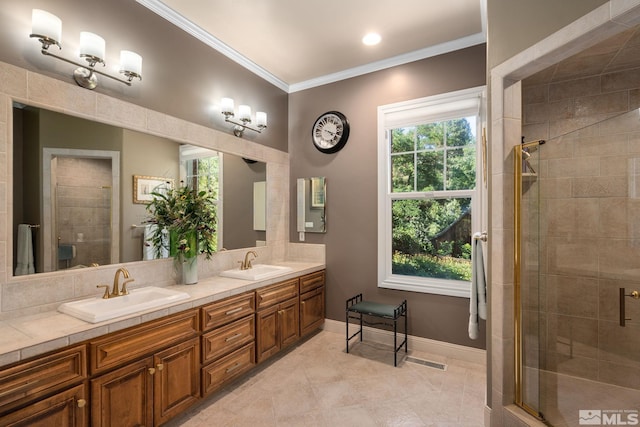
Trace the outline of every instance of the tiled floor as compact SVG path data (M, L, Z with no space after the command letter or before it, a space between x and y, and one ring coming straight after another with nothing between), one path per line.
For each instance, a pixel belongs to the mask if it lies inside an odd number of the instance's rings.
M199 427L246 426L256 427L263 426L327 427L416 426L479 427L483 425L483 413L485 390L485 366L409 351L410 356L446 364L444 371L420 364L402 361L397 369L393 367L393 355L390 349L379 344L353 341L350 354L345 354L344 335L326 331L322 331L262 365L247 375L182 416L172 421L171 426Z

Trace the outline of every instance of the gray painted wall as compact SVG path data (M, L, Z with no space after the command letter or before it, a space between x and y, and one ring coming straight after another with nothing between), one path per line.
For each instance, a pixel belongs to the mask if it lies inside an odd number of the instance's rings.
M485 44L451 53L304 91L290 94L289 132L291 164L290 185L292 197L291 206L295 208L296 180L301 177L323 176L327 177L327 234L306 233L306 242L327 244L327 318L344 321L344 300L360 292L367 298L383 302L398 302L406 298L408 302L410 335L481 348L485 347L485 326L483 321L479 338L473 341L468 338L469 299L382 289L377 288L377 106L478 86L485 85ZM350 123L350 137L345 147L337 153L328 155L315 150L311 141L311 127L318 115L331 110L338 110L346 115ZM295 209L292 209L290 220L292 241L297 241Z
M75 66L41 55L39 41L28 37L31 30L31 12L33 8L42 8L58 16L62 21L63 56L72 58L78 48L80 31L90 30L106 39L106 66L118 64L120 49L132 50L143 56L143 82L134 82L131 88L103 77L96 91L142 106L229 133L232 127L225 123L221 114L212 110L222 97L233 97L238 104L248 104L256 111L267 111L269 128L261 134L246 131L245 139L287 152L287 93L267 82L132 0L58 0L52 1L26 0L21 1L3 1L0 10L0 60L64 81L73 82L72 73Z

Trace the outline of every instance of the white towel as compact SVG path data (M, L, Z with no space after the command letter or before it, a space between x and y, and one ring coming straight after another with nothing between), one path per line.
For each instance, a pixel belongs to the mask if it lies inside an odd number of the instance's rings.
M477 339L478 335L479 318L486 320L487 315L486 304L486 280L484 268L484 263L482 250L481 233L475 233L473 237L472 252L472 275L470 297L470 313L468 331L470 339Z
M22 275L33 274L35 271L34 264L33 247L31 227L27 224L20 224L18 227L18 232L17 251L16 255L17 261L15 272L15 276Z
M157 228L156 224L145 225L143 239L143 260L149 260L161 258L169 258L169 234L165 228L161 232L162 234L161 245L160 249L154 246L153 237L156 232Z

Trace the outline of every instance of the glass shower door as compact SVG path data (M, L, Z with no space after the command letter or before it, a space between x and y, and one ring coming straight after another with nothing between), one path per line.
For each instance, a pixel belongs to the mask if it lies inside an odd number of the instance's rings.
M561 427L588 425L640 425L640 299L635 299L633 291L640 289L640 111L634 110L550 140L538 147L537 182L525 191L525 170L515 171L522 184L519 228L523 243L519 250L521 333L522 406L534 408L549 425ZM531 388L535 380L525 372L538 364L537 392ZM535 186L538 190L537 205L529 193ZM527 237L530 244L537 244L538 250L527 249ZM530 304L536 300L532 295L539 295L538 306ZM537 237L529 236L537 229Z
M57 184L55 191L55 204L56 236L57 270L90 266L94 264L102 265L111 263L111 240L112 230L111 221L112 211L111 204L112 198L111 187L105 186L98 187L88 186L74 186Z

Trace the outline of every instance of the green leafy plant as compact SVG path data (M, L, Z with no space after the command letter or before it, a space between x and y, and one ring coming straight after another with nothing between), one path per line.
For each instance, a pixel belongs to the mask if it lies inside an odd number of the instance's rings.
M172 256L190 258L195 256L199 253L205 253L208 260L216 251L217 241L216 230L217 216L215 199L212 193L205 191L198 191L185 186L174 189L170 189L162 192L152 192L153 200L147 204L146 209L150 216L147 222L157 224L152 239L155 248L160 249L166 239L163 234L163 229L167 230L171 236Z

